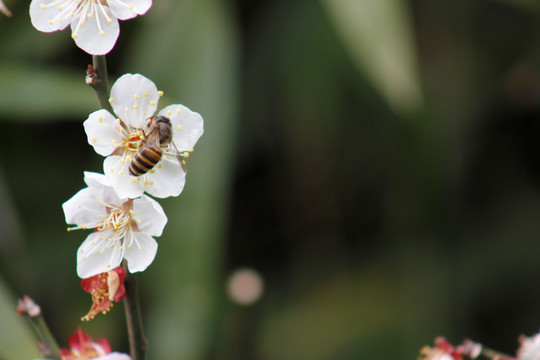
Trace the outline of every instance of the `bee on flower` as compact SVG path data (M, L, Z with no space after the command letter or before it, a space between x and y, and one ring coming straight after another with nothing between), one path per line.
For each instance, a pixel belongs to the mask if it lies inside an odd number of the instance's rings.
M152 5L152 0L31 0L29 12L33 26L38 30L47 33L62 30L71 25L72 37L78 47L92 55L104 55L111 51L115 44L120 32L118 20L127 20L146 13Z
M88 140L98 154L106 156L103 166L105 174L120 197L135 198L146 192L151 195L160 198L179 195L184 188L186 171L184 162L203 133L203 121L202 116L182 105L170 105L164 108L155 115L159 98L163 93L159 91L153 82L139 74L125 74L118 79L112 87L109 101L117 117L104 109L98 110L90 114L84 125Z
M98 274L109 272L120 265L124 258L127 262L127 267L130 272L144 271L152 262L155 257L158 245L153 236L160 236L167 221L167 217L158 202L145 195L135 199L123 198L119 197L103 174L85 172L84 182L89 186L81 190L62 205L67 223L77 225L67 230L82 229L90 229L94 230L81 245L77 252L77 275L82 278L88 278Z

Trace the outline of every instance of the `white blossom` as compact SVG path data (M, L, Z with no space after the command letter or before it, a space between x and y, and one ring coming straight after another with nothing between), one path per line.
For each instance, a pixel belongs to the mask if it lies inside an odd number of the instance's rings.
M540 360L540 332L530 337L522 336L519 338L521 345L517 352L517 360Z
M109 271L120 265L123 259L127 259L128 271L133 272L143 271L149 266L155 257L158 245L153 236L160 236L167 221L167 217L159 203L145 195L136 199L119 198L104 175L85 171L85 181L88 187L81 190L70 199L62 205L67 223L77 225L68 230L81 229L95 229L87 237L77 251L77 272L80 278L86 278Z
M172 144L163 145L163 156L145 175L135 176L130 174L129 167L134 158L145 145L145 139L148 134L145 125L152 117L156 111L159 98L163 93L159 91L153 82L139 74L125 74L116 81L111 90L110 104L118 118L105 109L98 110L90 114L84 125L89 144L93 146L97 153L106 157L104 161L104 172L120 197L133 198L140 196L145 191L150 195L160 198L179 195L184 187L186 174L182 164L184 158L188 157L199 138L203 133L203 121L202 116L182 105L170 105L159 111L157 115L164 116L170 120L172 133ZM176 151L182 156L175 156Z
M71 24L72 37L78 47L92 55L104 55L111 51L115 44L120 33L118 20L127 20L146 13L152 5L152 0L32 0L29 10L32 24L38 30L46 33L62 30Z

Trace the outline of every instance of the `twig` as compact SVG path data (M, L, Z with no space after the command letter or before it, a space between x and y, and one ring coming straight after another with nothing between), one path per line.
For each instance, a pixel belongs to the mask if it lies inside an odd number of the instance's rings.
M125 284L126 290L126 294L124 298L124 303L130 348L132 360L144 360L145 358L147 346L147 342L143 332L142 318L138 293L138 287L136 277L128 271L125 263L123 264L126 275Z
M30 321L34 331L40 341L38 344L40 350L47 359L60 359L60 349L55 339L49 329L41 312L40 306L35 303L30 297L24 295L23 299L19 299L19 304L17 310L18 315L26 316Z
M86 73L86 83L91 86L94 90L96 94L98 101L99 105L102 109L106 109L112 112L112 108L109 102L109 84L107 72L106 57L102 56L92 55L93 64L88 66Z

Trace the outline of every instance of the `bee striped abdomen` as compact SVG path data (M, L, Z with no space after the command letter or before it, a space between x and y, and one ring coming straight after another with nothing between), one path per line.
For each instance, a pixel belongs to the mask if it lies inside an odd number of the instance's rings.
M130 175L135 176L140 176L146 173L152 169L160 160L162 156L163 152L160 147L144 147L137 152L135 156L131 162L129 166L129 171Z

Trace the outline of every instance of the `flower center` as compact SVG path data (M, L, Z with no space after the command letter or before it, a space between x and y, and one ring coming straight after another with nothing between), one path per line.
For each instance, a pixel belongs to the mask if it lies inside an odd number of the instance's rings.
M126 152L130 155L132 155L136 153L139 149L142 144L143 139L144 135L141 129L137 129L133 128L128 135L124 140L124 144L123 144L125 154Z
M105 204L108 215L106 219L98 223L96 227L96 231L103 231L112 230L114 233L114 239L123 239L128 231L129 231L130 227L136 225L132 218L133 212L131 209L132 201L131 199L124 203L122 208L112 208Z

